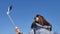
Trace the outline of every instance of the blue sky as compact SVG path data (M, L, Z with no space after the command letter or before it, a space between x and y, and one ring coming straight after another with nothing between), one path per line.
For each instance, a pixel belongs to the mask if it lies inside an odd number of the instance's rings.
M13 7L12 11L10 15L11 15L15 23L21 30L24 34L28 34L31 29L32 28L30 28L32 23L34 20L34 16L37 14L39 14L45 17L46 20L52 24L53 28L52 27L53 31L60 32L60 26L59 28L60 24L60 0L0 0L0 34L15 34L15 30L8 17L6 13L7 11L8 6L10 5L14 6Z

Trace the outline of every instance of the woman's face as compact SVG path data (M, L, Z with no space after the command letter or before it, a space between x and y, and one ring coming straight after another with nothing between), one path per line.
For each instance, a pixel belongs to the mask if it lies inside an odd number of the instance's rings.
M39 18L37 16L35 20L38 21L39 21Z

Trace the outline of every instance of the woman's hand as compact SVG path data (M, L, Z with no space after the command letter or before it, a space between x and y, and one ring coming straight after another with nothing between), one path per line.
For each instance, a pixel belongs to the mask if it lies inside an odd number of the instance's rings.
M16 34L22 34L22 32L20 32L19 28L16 27Z

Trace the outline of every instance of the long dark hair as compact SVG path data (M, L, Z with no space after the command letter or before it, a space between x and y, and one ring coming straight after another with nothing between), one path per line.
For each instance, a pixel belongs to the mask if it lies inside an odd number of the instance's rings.
M34 21L31 26L31 28L36 28L36 24L35 23L41 24L42 26L46 25L47 26L51 26L50 31L52 30L52 25L48 22L47 22L43 16L37 14L35 18L34 18L35 20L37 16L39 19L38 23L37 21Z

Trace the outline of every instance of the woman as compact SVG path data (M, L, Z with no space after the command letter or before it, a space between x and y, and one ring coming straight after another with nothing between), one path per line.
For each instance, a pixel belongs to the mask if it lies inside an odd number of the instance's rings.
M51 34L52 29L52 25L44 19L44 17L40 15L35 15L37 16L33 19L35 19L31 26L31 30L32 29L30 32L30 34Z

